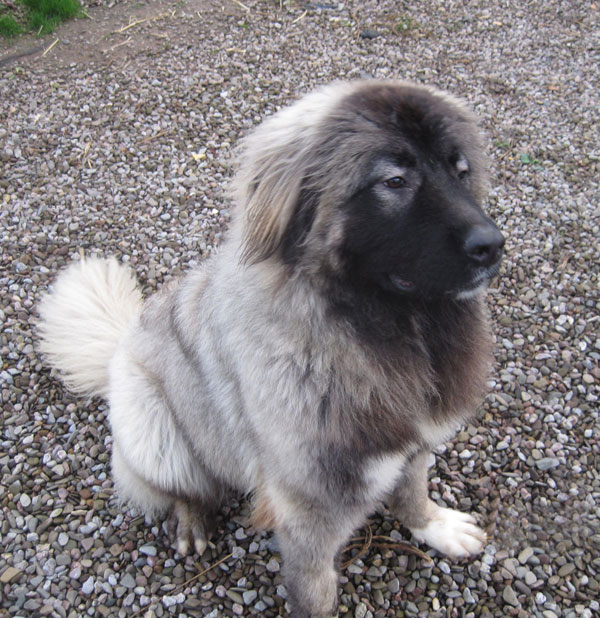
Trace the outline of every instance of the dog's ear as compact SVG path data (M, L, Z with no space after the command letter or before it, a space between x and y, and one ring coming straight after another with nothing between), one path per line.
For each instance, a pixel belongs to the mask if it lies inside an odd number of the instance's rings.
M311 160L312 128L286 114L279 114L261 125L245 142L239 170L233 182L233 194L238 206L242 206L243 230L241 260L246 263L257 263L273 255L280 245L300 202L303 180ZM285 121L292 123L287 126Z
M314 223L320 198L320 193L315 189L309 187L307 183L303 183L297 204L281 239L281 256L284 263L292 267L298 264L305 250L306 242Z
M232 182L232 193L238 207L242 208L242 260L246 263L256 263L266 259L275 253L281 245L300 204L304 201L303 193L318 174L319 162L323 139L322 123L350 86L344 84L334 84L312 93L288 108L282 110L264 122L246 138L243 144L237 173Z
M296 209L300 198L302 174L302 163L292 144L286 154L279 146L271 152L253 150L252 169L257 173L245 187L239 187L246 192L242 202L244 208L243 217L242 261L246 263L257 263L270 257L279 247Z

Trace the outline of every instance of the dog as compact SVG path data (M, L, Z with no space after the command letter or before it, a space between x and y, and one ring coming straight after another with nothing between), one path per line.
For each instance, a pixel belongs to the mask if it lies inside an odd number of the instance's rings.
M315 91L269 118L246 138L231 187L235 210L231 230L219 253L143 302L131 272L114 259L86 258L67 267L40 305L41 352L75 392L106 398L113 437L112 470L118 494L147 515L158 516L172 509L177 516L177 551L202 553L225 492L232 489L253 495L253 524L274 530L283 556L283 571L293 616L318 618L335 615L337 606L337 556L352 532L382 503L422 542L456 559L480 553L486 537L472 516L439 506L427 496L427 460L431 449L449 438L476 408L485 389L492 353L492 337L484 301L486 287L499 270L505 237L481 207L487 191L487 164L476 118L459 99L432 88L404 82L375 80L332 84Z

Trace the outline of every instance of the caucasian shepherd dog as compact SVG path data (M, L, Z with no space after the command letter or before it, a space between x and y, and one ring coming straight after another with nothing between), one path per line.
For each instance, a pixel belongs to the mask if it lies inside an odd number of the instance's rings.
M274 529L281 549L288 593L294 617L322 617L336 614L336 557L348 538L383 501L417 539L454 558L480 552L485 537L472 516L438 506L427 495L427 461L430 450L448 438L474 410L484 390L492 351L484 304L484 291L499 267L504 238L482 208L486 187L486 164L476 120L459 100L433 89L401 82L362 81L325 86L267 120L247 138L232 187L238 210L229 237L216 257L143 302L131 273L114 259L90 258L69 266L40 305L42 350L67 383L79 393L107 398L113 435L112 468L119 495L151 516L173 509L177 517L177 549L183 555L191 542L200 554L227 487L254 495L254 524Z

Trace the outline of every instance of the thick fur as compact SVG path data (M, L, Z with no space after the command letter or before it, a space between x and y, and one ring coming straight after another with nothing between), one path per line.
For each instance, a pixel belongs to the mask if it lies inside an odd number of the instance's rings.
M60 368L62 379L76 393L108 397L108 368L123 333L141 311L142 299L132 272L113 259L105 260L85 260L80 263L75 263L55 282L52 296L45 296L40 306L40 311L44 317L39 326L41 337L40 348L51 365Z
M458 558L481 551L484 536L471 516L440 508L427 497L427 454L473 412L484 389L492 351L482 296L487 283L497 270L504 240L481 208L486 186L485 161L475 120L460 101L438 91L400 82L356 82L327 86L266 121L246 140L233 190L238 209L229 238L217 256L140 305L128 271L111 260L89 258L67 268L40 307L42 348L49 360L79 392L107 397L113 434L113 471L120 494L148 514L158 514L174 506L179 520L178 549L186 552L191 538L199 552L204 548L211 519L227 487L255 494L255 522L275 529L282 550L291 604L296 617L332 616L337 606L335 558L350 534L384 499L417 539Z

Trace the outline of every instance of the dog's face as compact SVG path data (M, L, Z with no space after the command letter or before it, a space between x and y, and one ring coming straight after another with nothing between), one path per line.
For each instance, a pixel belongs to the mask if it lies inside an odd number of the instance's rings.
M268 178L261 174L260 156L252 172L254 193L247 198L252 238L260 241L248 251L259 260L274 256L292 269L315 270L315 266L351 287L379 291L400 298L467 298L483 288L497 272L505 239L481 207L486 191L486 165L476 121L460 102L436 91L402 83L360 82L340 89L330 88L304 100L265 124L254 143L287 139L286 148L277 147L283 170L294 172L286 178L272 174L277 167L264 146L264 168L271 170ZM297 131L290 130L290 116L297 110ZM278 134L278 119L288 132Z
M485 286L498 271L504 239L492 220L483 213L480 204L483 182L481 166L482 155L472 121L446 101L418 91L383 89L355 96L347 103L362 124L367 119L380 141L372 150L362 169L360 184L341 207L346 214L342 250L344 268L349 279L374 284L393 293L408 296L465 298Z

